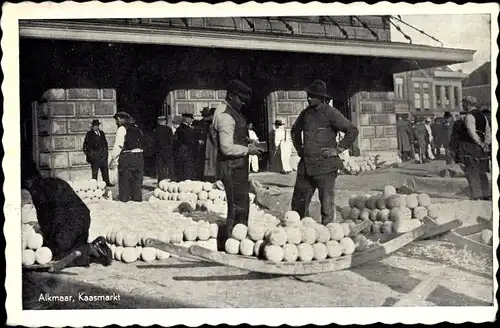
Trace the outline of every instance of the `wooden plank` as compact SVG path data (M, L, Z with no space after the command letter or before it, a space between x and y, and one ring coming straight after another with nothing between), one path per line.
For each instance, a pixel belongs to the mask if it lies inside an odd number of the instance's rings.
M439 268L433 272L425 279L420 283L408 294L403 297L397 302L393 305L394 307L411 306L422 306L423 301L432 293L439 284L439 282L445 272L444 268Z
M428 231L429 227L422 224L421 226L407 233L401 235L386 243L371 249L351 255L346 255L333 259L318 261L289 263L285 262L276 263L255 258L232 255L221 252L214 252L204 248L194 245L189 248L189 252L194 255L198 256L217 263L249 271L280 275L308 275L325 272L330 272L342 270L358 266L367 262L379 260L387 256L393 252L403 247L422 236Z
M145 242L145 247L150 247L158 249L172 254L183 258L194 260L207 262L207 260L193 255L189 252L188 248L168 243L165 243L159 240L151 238L147 238Z
M77 258L81 256L81 251L74 251L64 258L60 260L56 261L52 261L49 263L43 265L39 264L29 265L23 265L23 271L36 271L49 272L53 273L62 271L66 267L70 264L74 262Z
M456 244L459 248L463 248L471 251L476 253L487 254L493 254L493 250L492 246L487 245L473 240L457 233L451 230L444 238L446 240Z
M458 234L464 236L472 235L480 232L485 229L483 224L479 223L480 224L470 225L472 226L460 227L453 230L453 231Z
M476 220L477 222L478 223L483 225L485 229L493 230L493 224L492 219L490 219L480 216L478 216Z
M424 217L423 221L422 223L430 226L430 228L425 235L420 238L421 239L428 239L448 232L461 226L463 223L461 220L457 219L452 220L443 224L437 224L434 220L429 217Z

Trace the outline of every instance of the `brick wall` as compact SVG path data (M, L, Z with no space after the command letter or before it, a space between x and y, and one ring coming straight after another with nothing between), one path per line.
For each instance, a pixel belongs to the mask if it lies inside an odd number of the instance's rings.
M42 101L39 105L36 113L37 117L36 147L40 168L45 175L50 175L73 181L83 179L91 179L90 165L86 161L82 149L85 136L93 119L98 119L101 123L101 128L106 134L110 149L113 145L116 128L113 116L116 112L116 92L112 89L50 89L43 94Z
M359 129L359 133L358 142L361 153L397 153L397 147L396 114L394 98L394 93L390 92L359 92L353 98L354 113L357 118L357 125Z
M185 113L193 114L197 118L201 118L201 112L204 107L210 107L208 108L217 107L225 98L226 94L226 90L216 90L202 89L198 90L192 89L194 90L175 90L170 92L167 97L166 103L171 106L171 116L179 115Z

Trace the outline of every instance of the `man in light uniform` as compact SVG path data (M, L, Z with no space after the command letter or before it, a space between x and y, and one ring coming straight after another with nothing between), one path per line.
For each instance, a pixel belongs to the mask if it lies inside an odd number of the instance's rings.
M111 154L110 167L112 169L118 167L119 200L126 203L130 200L138 202L142 201L142 186L144 171L143 140L143 132L137 125L129 114L125 112L117 112L114 116L118 128L116 134L114 147Z
M259 157L256 155L250 155L249 158L249 170L250 170L255 173L259 171ZM259 142L259 139L257 135L253 129L253 125L250 121L248 124L248 130L250 142L254 142L255 143Z
M248 226L248 219L250 203L249 200L249 155L260 155L262 152L255 143L249 143L248 135L247 122L246 118L242 115L241 111L244 105L250 100L251 94L251 89L241 81L237 80L232 80L227 87L227 94L224 103L218 106L215 112L213 122L210 129L210 135L212 143L217 147L218 153L217 173L225 188L227 204L227 213L226 227L219 230L219 249L223 249L227 238L231 236L232 229L238 222Z

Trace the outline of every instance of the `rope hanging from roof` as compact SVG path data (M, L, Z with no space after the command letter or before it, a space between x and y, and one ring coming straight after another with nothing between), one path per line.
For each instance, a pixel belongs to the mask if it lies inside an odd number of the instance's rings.
M399 14L397 17L391 16L390 17L395 19L396 20L413 29L426 36L439 43L440 43L441 47L444 47L444 45L441 41L430 35L424 31L418 28L417 28L410 24L402 20L401 16Z
M379 39L379 35L368 26L365 22L361 21L361 19L357 16L353 16L355 19L359 21L362 26L366 29L375 37L378 42Z
M346 30L344 29L335 21L329 16L325 16L328 20L340 30L343 35L344 35L345 39L349 39L349 36Z
M395 27L397 31L398 31L408 40L410 44L412 44L412 40L411 37L410 37L401 30L401 28L392 21L391 18L393 18L393 16L389 16L387 19L391 25L392 24Z

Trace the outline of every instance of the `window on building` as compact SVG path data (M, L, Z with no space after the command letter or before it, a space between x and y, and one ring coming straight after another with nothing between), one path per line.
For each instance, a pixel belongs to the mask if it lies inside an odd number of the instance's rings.
M424 93L423 96L423 108L426 110L430 110L430 97L429 93Z
M420 93L415 93L414 96L414 106L417 111L420 111L421 109L421 100Z
M398 99L403 99L404 95L403 90L403 82L404 84L403 78L399 77L396 77L395 80L395 97Z
M419 89L420 87L420 83L416 82L415 81L414 86L415 89Z
M429 83L423 83L422 88L426 89L429 88Z

